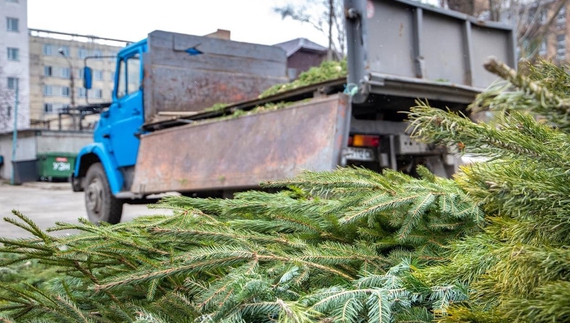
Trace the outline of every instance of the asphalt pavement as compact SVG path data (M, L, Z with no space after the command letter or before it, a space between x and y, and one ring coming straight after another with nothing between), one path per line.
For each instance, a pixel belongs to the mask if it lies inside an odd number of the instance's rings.
M32 236L24 230L2 220L7 217L12 218L17 218L12 214L12 210L17 210L34 221L40 228L45 229L54 226L56 222L78 223L78 218L87 218L84 202L84 197L83 192L72 192L69 183L58 183L42 182L24 183L23 185L13 186L4 182L0 182L0 237L15 238ZM171 214L170 210L150 209L145 205L124 205L122 222L132 220L134 217L142 215L165 214ZM58 234L72 234L75 232L59 232Z

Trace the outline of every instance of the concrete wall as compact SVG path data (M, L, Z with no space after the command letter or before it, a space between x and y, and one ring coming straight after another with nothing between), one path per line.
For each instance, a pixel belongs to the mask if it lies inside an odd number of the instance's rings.
M3 166L0 166L0 178L6 179L10 179L12 175L12 160L17 161L36 159L36 139L34 131L19 131L18 136L16 154L16 158L12 159L12 134L8 133L0 135L0 153L4 158L4 162Z
M37 154L55 152L78 153L82 147L93 142L93 133L58 132L56 131L42 131L42 135L37 137Z
M16 158L12 159L12 133L0 134L0 155L4 157L4 165L0 167L0 178L5 179L10 179L12 175L12 160L19 161L36 159L37 154L53 152L78 153L81 147L92 142L92 133L88 132L69 132L47 131L39 131L30 130L26 131L20 131L18 134Z

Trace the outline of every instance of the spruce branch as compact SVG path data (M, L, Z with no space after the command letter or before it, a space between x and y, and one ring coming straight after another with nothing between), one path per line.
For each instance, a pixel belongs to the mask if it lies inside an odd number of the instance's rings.
M418 101L416 107L412 108L409 117L411 121L410 126L414 138L424 141L433 141L453 147L460 147L462 153L469 153L481 155L493 158L517 158L530 161L539 161L555 167L569 167L570 145L570 136L560 132L545 124L541 124L528 115L514 111L504 116L501 123L494 125L475 123L468 119L450 112L435 111L424 103Z
M544 87L532 81L527 77L517 72L504 63L498 61L494 58L490 58L484 65L485 69L499 76L513 85L524 90L528 91L534 95L536 100L540 102L544 106L555 109L566 114L570 112L570 106L564 102Z
M567 133L570 114L570 101L567 88L570 83L570 78L564 70L555 66L551 63L541 60L535 65L528 66L526 73L521 71L517 72L501 62L491 59L485 66L489 71L502 77L504 81L495 83L477 97L470 107L475 113L483 110L500 111L508 111L519 110L529 112L535 115L540 119L545 119L552 125Z

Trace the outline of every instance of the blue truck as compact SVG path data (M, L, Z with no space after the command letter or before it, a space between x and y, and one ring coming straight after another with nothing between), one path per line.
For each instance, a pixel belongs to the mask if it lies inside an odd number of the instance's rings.
M84 191L86 208L90 222L120 223L123 204L146 202L149 198L165 192L228 196L239 190L257 188L261 182L290 178L305 170L325 171L348 165L358 165L379 171L390 168L413 173L416 165L423 164L439 175L448 176L456 170L457 158L443 147L435 147L411 141L406 131L405 115L400 113L412 106L417 98L428 99L432 105L463 111L479 92L496 78L481 66L490 54L511 66L515 65L515 37L512 27L492 22L482 23L471 17L405 0L345 0L348 76L262 98L258 95L272 85L286 82L287 69L285 51L275 47L160 31L151 32L146 39L126 47L118 53L112 102L104 106L94 133L94 142L82 148L77 157L72 180L73 191ZM91 69L86 66L84 84L89 89L91 82ZM275 102L289 102L281 108L259 108ZM218 103L225 103L224 108L212 109Z

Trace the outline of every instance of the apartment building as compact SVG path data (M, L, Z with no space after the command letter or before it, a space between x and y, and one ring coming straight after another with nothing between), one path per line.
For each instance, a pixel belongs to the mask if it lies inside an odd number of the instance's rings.
M566 64L570 59L570 52L568 46L570 31L570 21L568 15L567 0L535 0L511 3L511 7L500 7L506 3L492 2L497 7L490 11L489 6L490 2L485 0L466 1L462 0L440 0L440 5L445 8L456 10L478 17L483 20L494 20L498 19L505 22L513 23L517 27L518 58L532 59L538 56L560 65Z
M567 5L564 0L552 0L554 1L536 2L525 11L525 15L528 22L528 27L521 30L519 37L524 37L526 34L531 35L523 48L528 52L525 54L535 54L560 65L566 64L570 58L570 52L567 45L570 32L570 21L568 18L568 10ZM531 37L536 37L536 41ZM544 37L541 36L544 32Z
M110 102L112 93L116 58L118 51L128 43L127 41L83 35L34 29L30 29L29 43L30 53L30 118L32 127L36 128L69 130L88 129L93 127L96 116L81 118L73 112L72 108L97 103ZM93 88L87 91L83 86L83 68L86 63L93 69Z
M17 121L17 128L22 129L29 128L30 124L29 113L29 49L27 19L27 0L0 0L0 133L11 131L13 130L15 116Z

